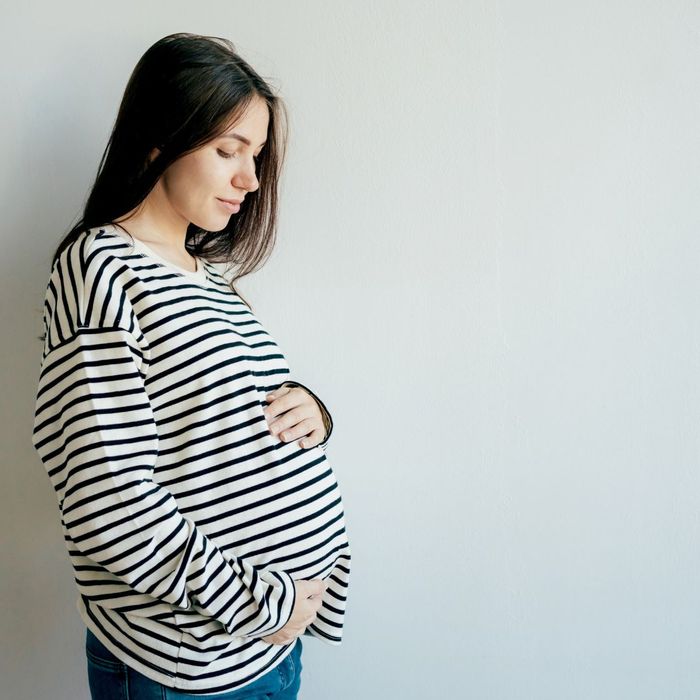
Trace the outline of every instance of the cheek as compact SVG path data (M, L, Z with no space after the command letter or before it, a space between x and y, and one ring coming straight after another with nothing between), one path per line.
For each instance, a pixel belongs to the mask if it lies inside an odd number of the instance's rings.
M171 172L164 183L172 201L182 207L197 205L209 200L224 190L221 183L225 183L225 175L219 165L210 162L192 163L187 167Z
M227 185L229 177L230 165L222 158L217 156L215 159L208 159L204 162L200 163L194 172L192 186L193 191L197 191L201 196L208 197L221 195L227 191Z

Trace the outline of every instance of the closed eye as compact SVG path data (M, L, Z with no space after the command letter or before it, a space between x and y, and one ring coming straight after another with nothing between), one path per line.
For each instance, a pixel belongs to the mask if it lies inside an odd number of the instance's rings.
M222 157L227 159L235 156L237 154L235 153L231 154L224 151L220 149L217 149L217 153ZM259 163L260 155L256 156L252 157L256 163Z

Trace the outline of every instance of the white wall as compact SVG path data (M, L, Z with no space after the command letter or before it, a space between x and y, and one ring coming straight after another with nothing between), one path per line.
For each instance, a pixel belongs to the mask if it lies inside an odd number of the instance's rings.
M41 311L50 254L84 202L129 74L142 52L166 33L188 31L227 36L262 74L273 78L291 108L292 142L285 177L279 245L268 267L241 285L301 380L313 386L332 409L336 425L329 451L344 496L354 564L344 644L339 648L307 642L301 700L465 698L555 700L688 699L700 697L700 437L700 244L698 234L700 4L684 0L367 2L29 3L3 12L1 180L3 208L2 381L1 587L0 674L8 698L87 699L83 636L55 496L29 441L40 351Z

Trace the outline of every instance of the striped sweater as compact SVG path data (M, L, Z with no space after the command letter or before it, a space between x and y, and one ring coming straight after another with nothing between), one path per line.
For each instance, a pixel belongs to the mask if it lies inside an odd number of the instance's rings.
M293 580L323 578L328 585L315 621L304 633L336 646L341 643L351 558L340 491L325 451L328 432L321 445L304 449L295 440L285 444L268 430L265 395L291 378L283 353L257 318L211 263L199 258L197 273L177 267L112 224L85 231L62 251L51 272L44 304L45 339L35 406L33 442L57 494L63 532L78 589L77 608L86 626L124 663L161 684L193 694L220 694L249 684L283 661L294 645L273 645L261 639L285 626L296 602Z

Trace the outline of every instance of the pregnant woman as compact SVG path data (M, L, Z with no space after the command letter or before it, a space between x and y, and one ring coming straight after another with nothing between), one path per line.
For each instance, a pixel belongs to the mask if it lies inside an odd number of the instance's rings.
M180 33L158 40L141 58L129 79L111 136L81 219L58 245L45 295L43 353L35 406L33 441L57 494L63 532L78 590L77 609L85 624L88 680L93 699L138 698L295 699L300 685L302 637L341 644L351 559L339 486L324 452L333 424L323 401L293 377L281 350L234 286L237 279L257 269L272 251L277 224L278 188L286 141L283 103L225 39ZM223 275L213 263L224 263L236 276Z

